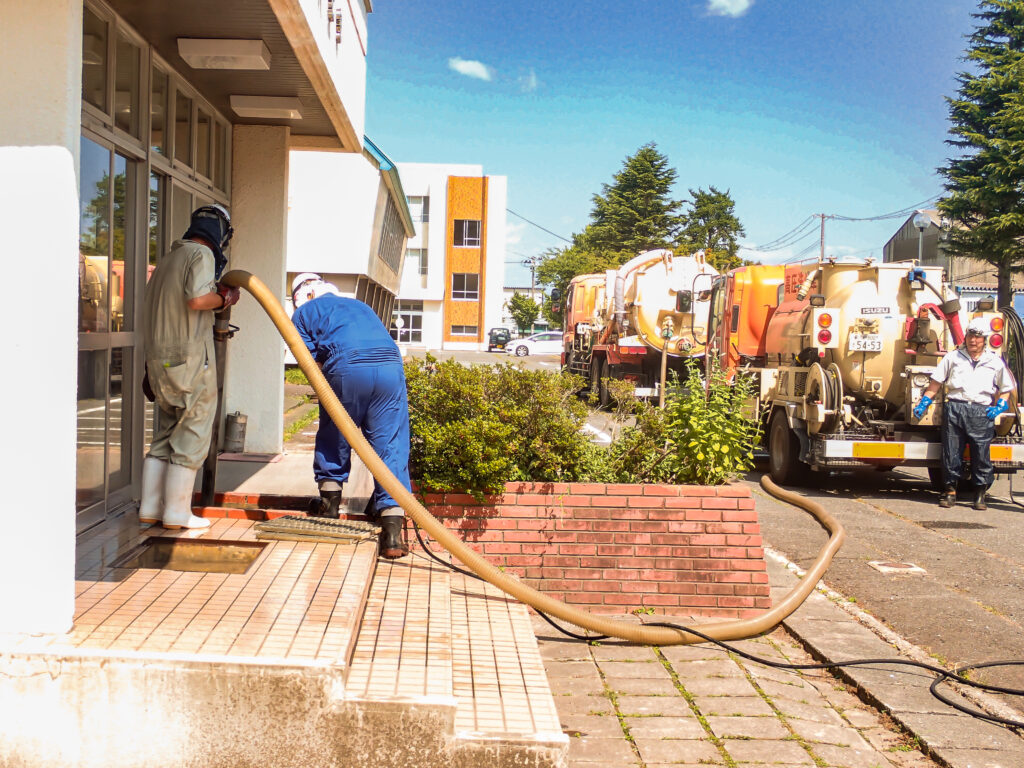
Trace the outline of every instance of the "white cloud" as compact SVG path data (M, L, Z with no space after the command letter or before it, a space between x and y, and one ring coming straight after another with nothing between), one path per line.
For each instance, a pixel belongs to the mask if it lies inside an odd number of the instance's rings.
M518 245L521 242L527 226L526 222L507 221L506 226L506 247Z
M535 71L531 68L528 74L518 78L518 82L521 92L528 93L536 90L539 84Z
M708 0L707 11L713 15L737 17L742 16L753 4L754 0Z
M490 82L493 77L491 68L481 62L473 60L465 60L459 57L453 57L448 59L448 64L449 68L461 74L470 77Z

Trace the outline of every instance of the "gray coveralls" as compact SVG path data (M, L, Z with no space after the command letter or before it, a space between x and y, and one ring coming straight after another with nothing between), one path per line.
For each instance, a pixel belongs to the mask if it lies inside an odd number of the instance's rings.
M146 287L143 320L144 345L147 370L157 406L153 437L148 456L197 470L203 463L209 450L217 399L215 354L212 331L214 310L193 310L188 307L187 301L216 291L214 256L208 247L190 240L177 240L167 255L160 260Z
M1013 379L1001 357L986 349L977 361L973 361L963 348L947 353L930 377L935 381L946 385L944 414L940 432L942 436L944 480L947 487L956 487L961 477L965 444L970 447L972 481L975 488L987 488L993 483L994 471L990 456L990 448L994 435L994 422L986 416L986 409L995 403L997 397L1005 397L1014 387Z

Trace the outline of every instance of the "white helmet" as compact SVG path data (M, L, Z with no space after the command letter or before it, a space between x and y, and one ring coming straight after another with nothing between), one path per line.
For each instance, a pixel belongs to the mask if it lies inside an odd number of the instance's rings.
M341 295L336 286L323 280L320 275L313 273L301 273L293 279L291 296L293 307L297 309L309 301L328 294Z
M984 319L979 317L971 320L968 324L966 330L966 334L976 334L986 338L990 335L991 331L989 324Z

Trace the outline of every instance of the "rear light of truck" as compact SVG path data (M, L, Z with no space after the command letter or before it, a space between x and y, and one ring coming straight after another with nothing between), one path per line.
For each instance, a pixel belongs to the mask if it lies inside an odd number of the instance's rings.
M819 344L823 345L827 345L832 339L832 335L830 331L825 329L819 331L817 336Z
M825 313L823 313L818 315L817 322L819 327L824 329L830 327L832 323L832 315ZM831 334L829 332L829 339L831 338ZM820 333L819 336L820 339Z
M998 348L1002 346L1003 342L1003 335L996 333L990 336L989 341L990 345L994 348Z
M1003 329L1004 325L1004 320L1000 317L995 317L990 322L990 327L992 331L996 333L1000 333Z

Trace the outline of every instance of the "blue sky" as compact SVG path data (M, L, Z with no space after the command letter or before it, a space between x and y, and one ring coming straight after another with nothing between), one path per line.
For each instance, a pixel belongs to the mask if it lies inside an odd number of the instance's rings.
M640 146L653 140L678 172L676 198L686 198L688 189L714 187L731 192L750 247L773 241L816 212L862 218L903 209L938 195L942 188L935 170L948 156L946 95L953 95L977 0L667 0L645 3L517 1L498 3L443 0L427 3L378 0L369 19L366 133L395 161L480 163L488 174L508 176L509 209L567 238L588 223L592 197ZM826 242L829 253L876 256L903 219L877 222L826 222ZM536 254L562 241L509 215L509 261ZM816 240L816 234L764 259L783 262ZM529 270L509 263L506 284L529 282Z

